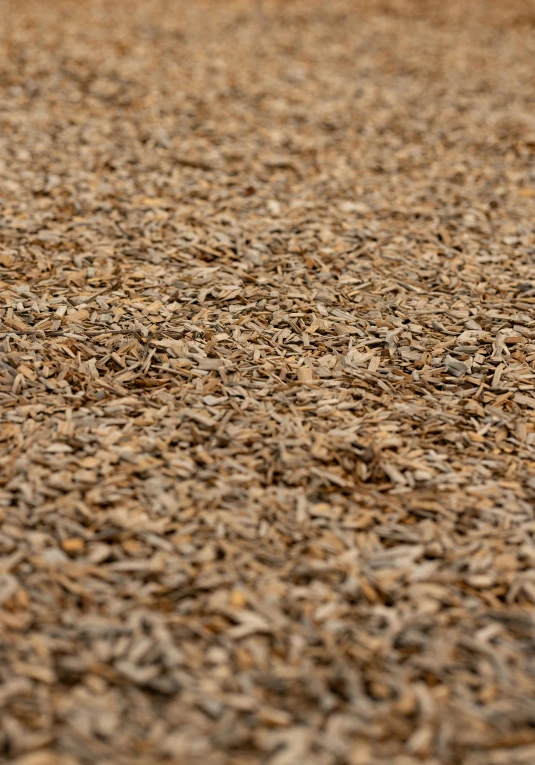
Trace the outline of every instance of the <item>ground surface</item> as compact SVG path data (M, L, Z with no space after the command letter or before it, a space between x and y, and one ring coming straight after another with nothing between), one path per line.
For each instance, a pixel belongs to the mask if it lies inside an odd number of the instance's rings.
M170 761L182 765L531 765L535 760L535 217L535 6L529 2L419 2L415 0L270 2L128 0L62 2L1 2L0 111L1 297L0 760L31 765L153 765Z

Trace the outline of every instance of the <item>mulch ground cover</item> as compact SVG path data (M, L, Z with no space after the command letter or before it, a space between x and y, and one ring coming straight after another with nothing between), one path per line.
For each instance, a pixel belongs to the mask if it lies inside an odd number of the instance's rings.
M529 0L328 0L38 0L3 0L0 11L0 760L24 765L533 765L535 756L535 4Z

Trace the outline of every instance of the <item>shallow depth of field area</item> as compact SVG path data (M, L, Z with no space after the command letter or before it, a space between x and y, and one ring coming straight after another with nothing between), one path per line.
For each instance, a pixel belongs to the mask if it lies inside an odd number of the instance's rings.
M535 8L533 0L78 0L0 1L0 762L34 765L533 765L535 754Z

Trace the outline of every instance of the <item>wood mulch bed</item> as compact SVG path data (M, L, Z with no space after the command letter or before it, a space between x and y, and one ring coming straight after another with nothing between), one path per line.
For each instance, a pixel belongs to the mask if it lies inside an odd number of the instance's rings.
M3 0L0 11L0 760L25 765L419 765L531 765L535 759L535 4L530 0L287 0Z

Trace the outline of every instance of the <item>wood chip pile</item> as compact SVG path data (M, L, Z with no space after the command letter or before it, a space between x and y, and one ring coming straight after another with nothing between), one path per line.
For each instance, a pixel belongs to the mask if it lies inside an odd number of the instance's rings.
M531 0L287 0L17 0L0 5L0 761L32 765L533 765L535 757L535 6Z

